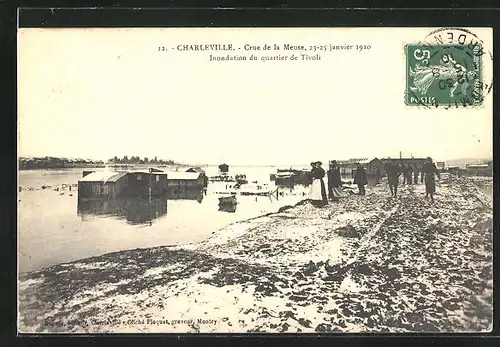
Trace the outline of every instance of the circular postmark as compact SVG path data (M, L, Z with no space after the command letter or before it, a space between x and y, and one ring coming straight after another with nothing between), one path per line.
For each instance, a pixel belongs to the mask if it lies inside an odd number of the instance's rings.
M406 63L406 88L405 99L407 106L417 106L429 108L442 107L446 109L464 107L477 107L482 106L485 98L492 90L493 78L493 56L489 48L490 43L484 41L477 35L469 30L461 28L440 28L431 32L419 43L405 45Z

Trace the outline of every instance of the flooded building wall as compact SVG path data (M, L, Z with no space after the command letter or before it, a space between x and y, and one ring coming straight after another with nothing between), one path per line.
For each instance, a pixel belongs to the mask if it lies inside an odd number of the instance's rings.
M126 196L149 196L149 190L151 185L151 195L161 195L167 193L167 175L165 174L155 173L151 174L144 172L130 172L128 175L128 184L126 188Z
M115 181L110 182L96 181L84 181L78 183L78 193L80 197L84 197L91 198L95 197L108 198L116 198L122 194L127 184L128 177L125 176Z

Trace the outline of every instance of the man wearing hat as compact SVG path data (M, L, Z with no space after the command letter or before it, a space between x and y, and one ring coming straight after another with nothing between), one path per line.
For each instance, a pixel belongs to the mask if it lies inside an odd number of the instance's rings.
M341 184L342 186L340 170L336 161L334 160L330 162L329 169L327 172L328 198L331 200L338 199L341 195Z
M391 196L396 197L397 197L397 192L399 180L399 175L400 177L401 171L400 166L394 163L395 162L391 159L390 158L388 164L387 162L386 171L388 180L388 184L391 192Z
M366 194L365 185L367 185L368 184L366 172L363 166L359 163L358 162L356 172L355 170L354 184L358 185L359 193L359 195L364 195Z
M423 178L425 182L426 194L425 196L426 198L430 196L431 201L433 202L434 200L433 196L435 192L436 188L435 180L435 176L440 177L439 173L436 166L433 162L433 160L429 157L427 157L422 169L423 174Z

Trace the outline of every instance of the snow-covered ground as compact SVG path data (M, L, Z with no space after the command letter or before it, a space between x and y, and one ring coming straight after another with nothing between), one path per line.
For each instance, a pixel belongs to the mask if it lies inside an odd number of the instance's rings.
M401 186L399 198L391 198L386 185L368 188L366 196L350 196L320 209L306 203L281 212L226 226L201 243L183 246L130 250L60 265L21 276L19 284L19 329L23 332L376 332L476 332L492 329L492 207L487 193L471 179L448 177L439 181L435 204L425 199L423 185Z

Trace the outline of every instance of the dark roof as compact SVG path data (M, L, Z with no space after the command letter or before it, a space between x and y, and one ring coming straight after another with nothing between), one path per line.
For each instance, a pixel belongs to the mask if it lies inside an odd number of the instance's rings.
M390 160L397 161L424 161L427 159L425 158L383 158L379 160L383 161L381 162L386 162Z
M191 172L204 173L206 172L202 169L198 167L191 167L187 169L186 172Z
M104 182L102 183L111 182L115 182L128 174L125 172L120 172L122 173L117 172L101 171L97 171L92 173L91 173L80 179L79 182Z

